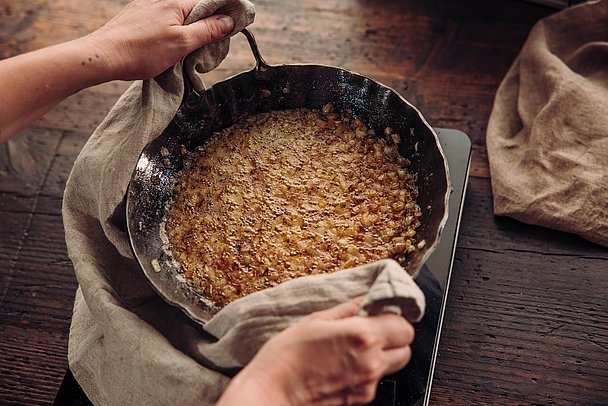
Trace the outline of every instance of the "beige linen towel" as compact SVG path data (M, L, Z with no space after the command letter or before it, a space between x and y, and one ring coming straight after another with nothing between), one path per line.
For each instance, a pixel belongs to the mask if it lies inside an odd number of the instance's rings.
M226 374L244 366L270 337L310 312L325 309L369 291L378 279L378 289L373 289L364 312L397 311L413 321L421 318L424 311L424 295L403 269L393 260L381 261L359 268L294 280L236 301L221 311L202 329L178 309L165 303L149 285L132 254L126 229L124 198L131 175L143 147L162 132L177 111L183 96L182 64L154 79L135 83L120 99L86 144L75 163L64 194L63 218L69 255L73 262L80 287L77 292L68 348L69 365L78 381L91 400L97 405L119 405L214 404L230 380ZM242 0L201 1L189 17L190 22L218 11L232 16L235 21L234 33L253 22L254 10L250 2ZM227 53L228 41L223 42L186 58L186 69L199 90L204 86L196 74L215 67Z
M579 5L555 14L537 23L533 28L523 48L498 89L487 129L487 147L491 173L495 214L510 216L521 221L578 234L586 239L608 247L608 0Z

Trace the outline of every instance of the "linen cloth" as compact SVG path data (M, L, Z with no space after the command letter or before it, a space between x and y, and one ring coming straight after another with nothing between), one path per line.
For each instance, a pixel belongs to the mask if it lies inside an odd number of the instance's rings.
M491 174L495 214L509 216L526 223L543 226L577 234L591 241L608 247L608 0L582 4L565 10L539 21L533 28L521 51L498 89L487 129L487 148Z
M126 228L124 199L131 175L144 146L161 133L175 114L182 100L184 85L181 63L152 80L135 82L120 99L88 141L76 161L65 190L63 212L67 246L79 282L69 340L68 357L71 370L89 398L97 405L138 404L154 405L179 404L214 404L230 380L230 376L247 363L270 337L311 312L328 308L369 291L375 281L380 281L366 302L365 312L399 311L412 321L421 318L424 311L424 295L404 270L393 260L385 260L355 269L297 279L246 297L227 306L202 328L191 320L180 310L164 302L151 287L132 254ZM253 4L243 0L202 1L189 16L188 22L219 12L232 16L235 21L234 32L238 32L254 20ZM216 67L227 53L229 44L226 40L189 56L185 61L185 70L199 91L204 86L197 74Z

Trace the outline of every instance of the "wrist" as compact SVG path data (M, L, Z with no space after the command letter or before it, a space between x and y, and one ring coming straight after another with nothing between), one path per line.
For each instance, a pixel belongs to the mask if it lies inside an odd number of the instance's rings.
M99 30L73 41L78 43L78 47L81 51L81 59L80 64L91 76L92 83L89 86L120 79L121 69L116 60L117 51L110 40L98 34Z
M217 405L218 406L229 406L246 404L250 406L283 405L287 406L292 404L284 389L280 386L280 381L274 379L264 372L255 371L245 368L232 379Z

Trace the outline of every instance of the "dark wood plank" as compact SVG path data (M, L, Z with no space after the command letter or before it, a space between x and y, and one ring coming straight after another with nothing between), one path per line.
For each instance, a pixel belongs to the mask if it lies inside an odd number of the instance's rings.
M20 256L15 264L12 276L1 307L0 322L5 325L29 325L38 330L65 330L65 326L69 324L76 287L76 283L71 263L67 255L60 215L35 214Z
M608 396L606 371L608 367L608 302L602 292L608 291L608 282L604 275L608 265L608 250L589 243L575 236L492 216L490 183L488 179L472 178L469 183L458 248L439 353L433 398L436 403L469 404L473 401L483 404L602 404Z
M78 141L75 145L74 138L50 129L31 127L3 145L3 175L0 179L0 188L3 196L0 213L0 223L4 229L0 236L0 256L8 266L0 270L0 374L0 404L50 403L61 381L62 371L66 368L67 338L76 284L74 273L66 251L61 216L61 198L69 170L79 150L84 143L84 136L76 137Z
M608 394L605 383L608 364L608 335L605 297L589 292L605 292L608 288L608 281L597 272L598 262L594 259L579 257L568 258L568 270L558 266L562 259L535 252L520 253L484 251L459 249L444 327L436 376L437 384L433 396L437 404L444 404L450 399L459 404L469 404L473 400L486 404L515 404L520 403L555 404L601 404Z
M64 331L50 332L31 328L27 325L21 326L9 326L2 323L0 327L0 334L2 338L0 348L0 400L3 405L51 404L67 367L67 327Z

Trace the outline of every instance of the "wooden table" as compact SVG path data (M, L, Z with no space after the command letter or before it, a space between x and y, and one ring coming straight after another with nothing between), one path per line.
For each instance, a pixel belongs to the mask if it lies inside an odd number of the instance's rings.
M533 23L555 11L521 1L449 0L436 1L358 0L259 0L256 24L252 26L264 55L270 63L312 62L340 66L368 75L396 89L419 108L432 125L466 131L473 141L473 159L432 397L435 404L608 404L608 250L574 236L493 216L491 187L485 144L485 131L496 88L522 45ZM0 148L0 404L51 403L67 368L66 354L73 296L77 285L66 250L61 217L62 191L74 160L91 133L129 83L114 82L79 92ZM0 0L0 58L81 36L100 26L124 5L126 0L98 0L93 3L74 0ZM229 58L207 78L210 84L250 67L253 60L243 38L235 38Z

